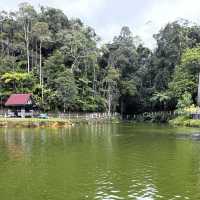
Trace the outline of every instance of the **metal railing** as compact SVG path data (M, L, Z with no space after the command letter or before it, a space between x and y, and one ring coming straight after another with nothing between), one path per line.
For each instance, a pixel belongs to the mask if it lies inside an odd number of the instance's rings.
M57 114L50 114L52 113L47 114L51 117L52 116L61 118L74 119L108 119L110 118L119 116L119 113L103 113L98 112L94 113L60 113L56 115Z
M119 113L113 112L115 113L111 113L103 112L104 113L99 112L87 113L75 112L61 113L63 112L57 113L51 112L47 112L48 116L51 117L61 118L72 119L103 119L108 119L114 117L119 117L120 115ZM0 116L3 117L7 115L8 113L8 111L6 110L0 110ZM41 112L35 111L33 112L33 116L37 117Z
M173 111L158 111L156 112L146 112L137 114L133 114L123 115L123 119L126 120L134 120L138 121L143 120L149 121L148 120L159 118L157 119L161 118L165 119L170 118L172 118L176 116L176 113Z

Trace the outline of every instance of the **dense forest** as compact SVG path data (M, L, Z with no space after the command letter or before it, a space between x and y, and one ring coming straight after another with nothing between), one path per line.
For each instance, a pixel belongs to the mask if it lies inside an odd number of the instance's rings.
M39 11L34 9L34 7L27 3L19 4L19 9L15 12L0 11L0 91L1 107L11 93L32 93L36 104L39 109L46 111L59 111L102 112L139 113L153 111L173 110L185 103L197 103L198 78L200 63L200 26L190 23L185 20L181 20L169 23L153 36L157 43L154 50L149 49L143 45L141 41L131 33L130 29L126 26L122 27L120 35L114 37L112 42L99 47L100 38L93 28L87 26L79 19L74 18L70 19L60 10L53 8L40 7Z

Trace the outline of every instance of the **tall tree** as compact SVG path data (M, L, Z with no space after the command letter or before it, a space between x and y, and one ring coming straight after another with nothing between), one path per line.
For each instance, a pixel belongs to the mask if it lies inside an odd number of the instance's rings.
M187 49L182 56L181 63L183 66L187 67L187 68L192 74L197 75L198 79L197 99L197 103L200 107L200 47L195 47L197 48Z
M105 77L103 81L105 85L105 89L107 101L107 110L110 117L112 109L115 110L116 104L116 102L118 102L119 93L117 85L117 83L119 79L119 71L114 68L115 67L109 66L106 77Z
M27 3L21 3L19 6L19 10L18 15L19 21L21 24L23 28L24 38L26 47L27 61L27 68L28 74L30 71L30 40L32 29L33 21L36 16L36 12L33 7L33 6Z
M42 45L44 41L48 39L48 24L44 22L39 22L35 23L35 24L33 28L34 33L37 37L39 41L39 56L40 54L39 59L39 75L40 85L42 85L42 77L43 79L42 72Z

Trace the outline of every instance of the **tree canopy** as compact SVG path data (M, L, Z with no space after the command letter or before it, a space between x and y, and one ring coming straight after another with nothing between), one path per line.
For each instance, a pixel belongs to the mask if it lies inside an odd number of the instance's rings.
M183 95L187 96L191 95L193 101L197 103L198 79L200 68L200 26L192 24L185 20L177 21L168 24L153 36L157 44L156 48L152 50L144 46L140 38L132 33L129 27L124 26L119 34L113 38L112 42L100 46L99 43L100 38L92 27L86 25L78 18L69 19L61 10L47 7L47 8L41 6L39 11L36 11L33 6L27 3L19 4L19 9L15 12L0 11L0 95L5 101L11 93L22 92L29 92L33 93L38 108L48 111L60 111L105 112L120 112L123 114L162 110L172 110L176 108L178 103L183 99Z

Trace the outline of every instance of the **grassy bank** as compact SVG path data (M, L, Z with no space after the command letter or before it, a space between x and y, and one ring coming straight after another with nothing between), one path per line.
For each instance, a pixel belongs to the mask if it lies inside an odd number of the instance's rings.
M120 121L116 118L106 119L96 119L74 118L70 119L58 118L50 118L46 119L34 118L0 118L0 127L25 128L37 128L41 127L60 128L67 128L73 126L77 124L81 124L100 123L117 123Z
M43 119L35 118L0 118L0 127L4 127L21 128L29 128L46 127L50 127L55 128L64 127L68 128L67 127L73 126L73 122L71 120L56 118Z
M199 127L200 129L200 120L192 119L188 116L179 116L174 119L169 121L169 124L175 126L179 126L194 127Z

